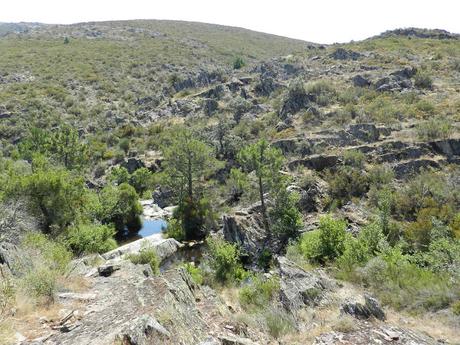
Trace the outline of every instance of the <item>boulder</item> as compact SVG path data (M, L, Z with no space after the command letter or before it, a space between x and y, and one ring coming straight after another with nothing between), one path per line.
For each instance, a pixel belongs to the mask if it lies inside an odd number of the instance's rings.
M353 136L360 140L368 143L378 141L380 133L376 126L373 124L353 124L348 126L347 131L349 133Z
M173 197L174 195L173 190L167 187L159 186L153 192L152 196L154 203L160 207L160 208L164 208L168 206L172 206L173 202Z
M259 344L254 342L250 339L232 335L230 336L220 336L218 337L222 344L223 345L257 345Z
M257 95L259 96L263 96L267 97L280 86L279 84L275 82L273 78L261 76L259 83L255 86L254 90Z
M394 172L397 179L405 179L410 177L417 173L421 170L429 167L433 168L438 169L440 168L440 164L435 160L427 159L420 158L420 159L411 160L397 163L393 167Z
M334 282L319 270L308 272L304 270L296 264L283 257L278 257L278 262L280 277L280 300L285 309L292 312L300 309L306 306L318 306L325 296L327 291L332 290L335 286Z
M302 186L292 185L288 187L288 190L297 192L300 196L298 203L298 208L304 213L321 211L323 208L323 201L327 194L328 188L328 184L323 180L318 178L312 183L306 186Z
M295 160L288 163L289 170L293 170L299 166L303 166L316 171L321 171L327 168L331 168L337 165L340 160L339 156L333 155L323 155L313 155L306 158Z
M166 344L169 342L170 334L155 318L149 315L142 315L131 322L115 337L115 342L119 341L121 344L140 345L149 345L153 343L158 344Z
M145 165L141 159L136 157L131 157L125 160L119 165L127 169L130 174L131 174L135 171L140 168L145 167Z
M368 319L373 317L382 321L386 320L385 314L379 302L374 298L368 295L364 295L364 304L357 300L348 300L344 302L341 306L341 312L348 314L358 319Z
M183 245L174 239L170 238L166 239L162 238L162 234L154 234L119 247L102 255L103 258L107 260L118 258L127 254L136 253L140 251L143 246L150 246L155 249L156 252L161 261L162 262L166 260L175 254Z
M436 153L444 155L448 157L456 156L460 156L460 139L444 139L446 140L442 140L434 141L429 143L432 148Z
M218 103L215 99L209 98L207 98L202 101L202 106L204 113L208 116L212 115L218 108Z
M355 52L351 50L347 50L343 48L339 48L329 55L329 56L334 59L339 60L357 60L362 57L362 54Z
M352 78L353 85L356 87L367 87L371 85L371 82L367 79L360 75L357 75Z

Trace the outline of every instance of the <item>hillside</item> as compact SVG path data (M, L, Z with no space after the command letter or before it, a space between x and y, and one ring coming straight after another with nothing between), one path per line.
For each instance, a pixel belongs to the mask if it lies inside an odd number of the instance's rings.
M208 24L170 21L141 20L53 25L33 23L0 24L0 344L184 344L199 345L256 344L459 344L460 302L460 36L446 31L409 28L389 31L362 41L327 46L242 29ZM168 223L164 232L138 239L146 221L162 219Z

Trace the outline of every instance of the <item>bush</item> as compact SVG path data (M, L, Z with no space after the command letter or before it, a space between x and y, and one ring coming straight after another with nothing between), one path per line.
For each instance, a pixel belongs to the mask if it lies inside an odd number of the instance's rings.
M346 222L342 220L335 220L329 215L321 217L318 229L304 234L301 238L298 245L300 251L305 258L312 262L325 262L331 260L333 260L341 255L345 249L346 233Z
M459 294L454 281L451 280L447 274L439 274L419 267L410 261L410 257L402 254L400 247L395 247L372 259L363 268L358 270L360 278L377 296L384 304L388 304L397 309L408 309L414 311L423 311L430 310L435 311L447 307Z
M166 228L164 232L165 236L168 238L173 238L177 240L177 241L181 241L185 240L185 234L182 226L181 221L173 217L169 220Z
M295 329L295 323L291 316L284 312L286 311L273 309L274 310L267 310L264 315L266 325L271 336L277 339Z
M57 279L58 275L56 271L53 270L46 267L39 267L38 269L32 270L25 275L22 279L21 283L23 288L27 294L37 299L41 302L46 304L53 302L57 287Z
M198 267L197 267L192 263L184 263L183 266L185 269L190 275L192 279L196 284L201 285L203 284L204 279L202 270Z
M154 274L158 274L159 270L160 260L154 248L150 246L144 242L138 254L129 254L125 257L129 260L134 264L149 264Z
M242 57L236 57L233 63L233 68L236 69L240 69L245 66L245 62Z
M414 83L415 87L425 89L432 89L433 83L431 76L425 71L422 71L418 70L414 78Z
M221 239L208 239L207 243L209 248L209 259L211 268L213 269L216 280L222 283L241 280L246 274L241 264L239 257L240 254L238 249L235 244L231 244Z
M72 259L72 253L68 250L64 244L52 240L42 233L28 233L25 237L21 245L28 251L32 251L32 256L36 258L37 262L43 261L42 264L52 270L63 273Z
M452 125L450 121L444 118L436 117L424 122L419 124L416 128L417 137L421 140L428 141L442 139L446 139L450 137L453 130Z
M331 82L323 80L307 84L306 88L306 92L315 96L315 100L318 105L325 106L327 105L337 98L336 92Z
M106 225L84 224L71 228L67 232L67 237L66 242L68 246L74 253L78 255L90 253L104 253L116 248L117 244L113 237L116 232L113 227Z
M265 308L272 300L276 297L280 287L279 282L275 277L266 278L259 276L254 276L251 280L251 282L240 289L239 294L239 300L242 307L246 310L253 310Z
M339 206L353 197L360 197L369 190L369 177L362 171L349 166L342 166L335 172L328 171L326 175L326 179L330 187L330 193L333 198L339 201Z
M459 316L460 316L460 300L456 301L456 302L452 304L452 311L454 315Z
M297 193L289 193L283 185L281 189L276 192L275 205L270 211L270 217L272 221L271 230L283 243L287 243L289 239L298 237L300 229L302 228L303 223L301 214L296 206L300 197Z
M360 151L354 150L346 150L343 156L344 165L359 169L363 169L364 168L365 158L365 154Z

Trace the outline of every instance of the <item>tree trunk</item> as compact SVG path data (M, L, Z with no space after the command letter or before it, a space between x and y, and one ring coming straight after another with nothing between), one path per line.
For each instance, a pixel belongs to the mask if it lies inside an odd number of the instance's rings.
M269 222L268 219L265 202L264 197L263 185L262 180L262 176L259 176L259 191L261 204L263 221L265 230L266 230L268 236L270 236Z

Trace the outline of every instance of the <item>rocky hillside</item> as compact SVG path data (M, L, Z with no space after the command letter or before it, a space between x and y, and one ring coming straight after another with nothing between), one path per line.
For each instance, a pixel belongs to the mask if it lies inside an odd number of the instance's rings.
M363 41L329 45L316 44L235 28L206 24L168 21L126 21L66 25L0 24L0 344L185 344L189 345L266 344L459 344L460 307L460 36L446 31L410 28L390 31ZM139 216L167 218L166 238L156 235L120 246L142 226Z

